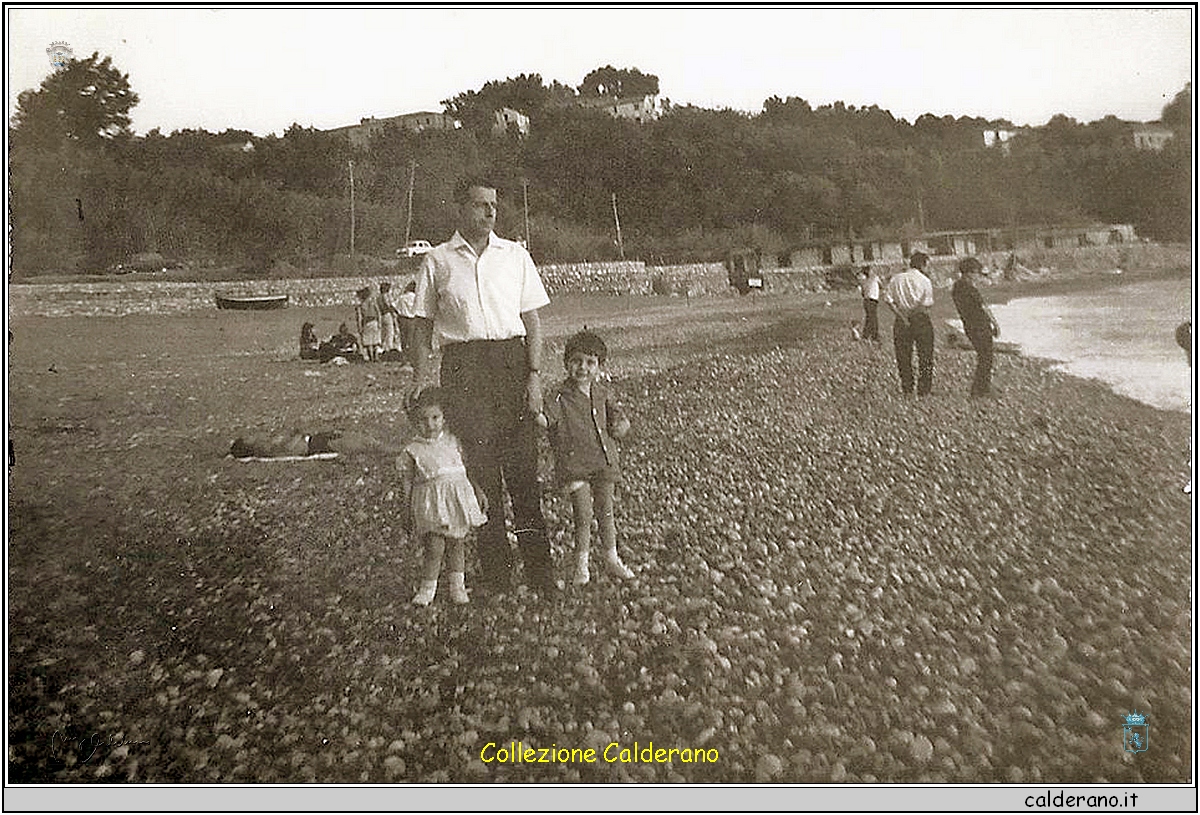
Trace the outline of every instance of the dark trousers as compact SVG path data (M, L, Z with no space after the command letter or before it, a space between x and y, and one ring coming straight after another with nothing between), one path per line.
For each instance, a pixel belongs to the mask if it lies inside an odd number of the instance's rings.
M461 440L468 476L486 493L488 522L479 531L479 554L484 585L501 590L509 585L513 560L505 525L505 489L511 500L517 539L524 566L526 583L542 588L552 579L549 546L541 503L535 423L526 406L527 359L523 339L450 344L442 350L441 385L445 392L448 428Z
M894 323L893 332L894 346L903 393L907 395L913 393L913 350L915 345L918 358L919 376L917 386L917 395L926 395L931 392L933 368L934 333L929 314L922 312L912 313L907 322L897 318Z
M867 340L879 341L878 324L878 300L873 300L864 298L863 302L865 314L863 336Z
M398 340L404 359L415 367L416 363L416 318L399 316L395 319L397 323Z
M993 338L990 326L980 329L968 330L967 335L976 352L977 359L971 392L972 396L984 396L990 392L990 382L993 363Z

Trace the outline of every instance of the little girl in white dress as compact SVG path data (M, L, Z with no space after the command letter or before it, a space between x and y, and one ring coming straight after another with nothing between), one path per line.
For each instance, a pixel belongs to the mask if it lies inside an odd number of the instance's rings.
M437 389L429 389L420 393L410 410L410 419L420 434L408 444L397 463L403 475L405 504L410 514L411 532L415 539L423 540L425 557L422 583L412 601L415 605L426 606L434 599L444 554L448 561L451 600L456 603L468 603L464 572L464 540L471 530L486 523L486 496L468 480L459 440L446 429L441 394Z

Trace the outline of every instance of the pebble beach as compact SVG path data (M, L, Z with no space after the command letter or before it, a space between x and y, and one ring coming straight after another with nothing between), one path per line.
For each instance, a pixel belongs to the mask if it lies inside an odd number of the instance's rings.
M602 576L548 604L523 591L459 608L439 598L426 610L408 605L420 555L401 533L393 463L368 451L329 462L245 465L223 457L240 429L332 427L392 438L408 432L398 410L408 376L396 365L321 366L293 359L294 331L304 319L336 320L326 309L290 309L285 313L16 319L10 355L10 429L18 460L9 477L9 772L12 783L1007 783L1012 784L1183 783L1192 781L1192 533L1190 413L1157 409L1029 357L997 356L995 400L971 400L966 393L975 356L938 345L932 397L901 400L889 344L854 342L846 326L862 312L855 296L804 295L775 298L561 298L546 311L549 359L558 359L564 338L584 322L609 339L611 384L627 405L635 430L625 445L617 521L624 556L638 576L622 584ZM595 750L596 759L537 763L484 761L486 745ZM569 506L548 488L544 500L561 578L569 574ZM606 761L605 748L634 746L703 751L706 761ZM1137 709L1151 721L1151 748L1138 754L1122 749L1122 716ZM95 732L104 742L84 756L79 740Z

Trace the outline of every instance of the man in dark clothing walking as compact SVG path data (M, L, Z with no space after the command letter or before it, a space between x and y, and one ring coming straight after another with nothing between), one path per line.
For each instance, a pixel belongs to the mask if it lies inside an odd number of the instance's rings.
M999 336L999 327L990 311L985 305L974 281L974 277L983 271L982 264L973 256L959 261L958 268L960 276L952 288L952 298L962 321L964 330L977 354L977 362L971 392L972 397L991 396L990 382L993 362L993 338Z

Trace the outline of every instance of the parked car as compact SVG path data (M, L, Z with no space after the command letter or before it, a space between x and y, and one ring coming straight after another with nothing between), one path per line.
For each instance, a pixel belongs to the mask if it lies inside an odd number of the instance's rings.
M410 241L405 247L397 250L397 256L411 258L428 253L432 248L431 244L427 241L423 240Z
M179 260L167 258L156 252L137 253L123 262L115 263L107 269L110 274L126 274L134 272L165 272L181 269L185 266Z

